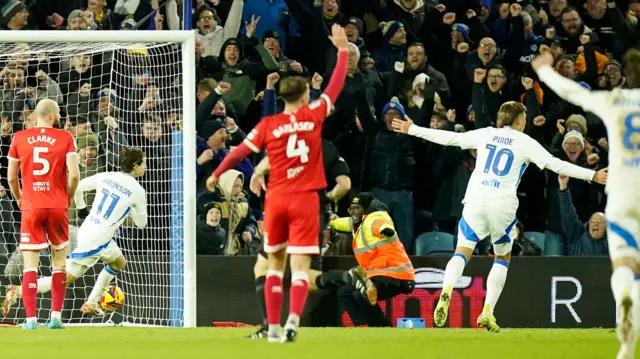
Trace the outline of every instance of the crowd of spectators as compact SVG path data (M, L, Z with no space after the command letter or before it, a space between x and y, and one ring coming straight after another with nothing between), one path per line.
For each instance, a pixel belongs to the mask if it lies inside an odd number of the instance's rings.
M335 22L345 27L350 43L347 83L324 127L323 136L335 145L350 169L351 191L333 206L336 213L347 217L349 200L360 191L370 191L387 206L408 253L414 253L418 236L430 232L456 234L466 187L475 165L475 151L443 146L394 133L390 126L392 118L410 118L420 126L459 132L495 125L500 104L514 99L527 105L527 132L556 157L593 170L607 167L607 132L600 118L560 99L535 77L529 62L542 52L549 51L556 57L555 71L591 90L625 88L621 58L627 49L638 45L638 1L576 0L271 0L202 0L193 2L193 27L196 31L196 70L197 118L182 118L180 111L181 73L170 46L122 50L107 50L71 55L30 51L29 45L16 44L9 50L21 54L2 59L2 132L0 140L0 217L2 242L14 245L19 213L6 186L6 157L13 132L33 125L32 111L38 99L51 98L61 104L65 128L76 136L83 177L116 168L118 148L129 145L141 146L148 156L149 172L142 181L149 195L150 230L132 236L157 239L153 242L137 241L140 247L166 249L171 229L171 131L181 128L183 121L195 121L198 132L197 157L197 244L199 254L232 255L255 254L261 245L261 201L248 191L248 183L259 157L243 161L235 170L224 173L215 193L206 192L204 182L227 154L259 122L271 98L277 97L279 79L289 76L306 76L316 97L327 84L337 59L327 35ZM573 179L567 182L551 172L531 166L525 170L519 189L520 255L608 255L602 214L606 201L603 186ZM184 23L181 0L9 0L2 3L0 25L4 31L51 30L91 31L110 30L160 31L181 29ZM347 254L350 234L326 232L330 253ZM526 237L529 232L546 233L544 244ZM73 226L81 224L72 206L70 213ZM490 248L479 248L479 254L490 253Z

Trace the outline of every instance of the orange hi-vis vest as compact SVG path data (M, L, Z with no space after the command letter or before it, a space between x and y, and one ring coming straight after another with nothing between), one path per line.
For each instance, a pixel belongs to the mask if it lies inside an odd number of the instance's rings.
M339 231L353 231L353 238L352 247L358 264L365 269L368 277L381 276L385 276L403 280L415 280L415 271L402 243L399 240L396 233L391 237L384 237L381 232L386 228L390 228L395 230L393 222L387 212L383 211L377 211L363 217L363 220L358 228L354 230L352 222L350 218L340 218L331 222L331 227Z

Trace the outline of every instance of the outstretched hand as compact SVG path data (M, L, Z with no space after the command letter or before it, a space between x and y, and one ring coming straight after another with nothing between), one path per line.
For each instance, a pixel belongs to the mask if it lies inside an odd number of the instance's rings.
M409 117L405 116L406 121L405 119L404 121L400 119L393 119L392 126L392 127L394 131L399 133L408 134L409 129L413 123L411 119Z
M348 41L344 28L337 24L334 24L331 29L332 31L332 35L328 37L335 47L339 50L347 50L349 42Z
M216 176L212 174L206 181L206 187L210 192L214 192L215 190L215 188L219 181L219 178Z
M554 59L553 55L549 52L545 52L536 57L531 63L532 68L536 71L537 71L542 67L547 65L549 66L553 66L554 60Z
M266 187L265 178L263 175L259 175L255 173L251 176L250 183L250 190L258 197L262 196L261 195L261 190L265 191L265 193L267 189Z

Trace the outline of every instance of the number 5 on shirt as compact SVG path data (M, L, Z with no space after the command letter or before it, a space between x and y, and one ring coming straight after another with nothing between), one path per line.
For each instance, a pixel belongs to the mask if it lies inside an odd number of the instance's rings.
M300 162L305 163L309 161L308 155L309 151L309 147L307 147L305 141L302 139L298 141L297 138L297 134L292 134L288 137L288 141L286 151L286 156L289 158L300 157Z
M33 176L40 176L44 175L48 173L50 169L50 165L49 161L41 156L42 153L48 153L49 149L46 147L33 147L33 162L42 165L42 169L37 170L33 169Z

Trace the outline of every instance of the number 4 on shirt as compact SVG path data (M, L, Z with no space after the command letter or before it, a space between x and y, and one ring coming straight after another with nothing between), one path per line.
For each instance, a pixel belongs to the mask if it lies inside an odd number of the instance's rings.
M286 153L286 157L291 158L300 157L300 162L305 163L309 161L308 155L309 151L309 147L308 147L303 139L297 141L297 134L291 134L288 138Z

